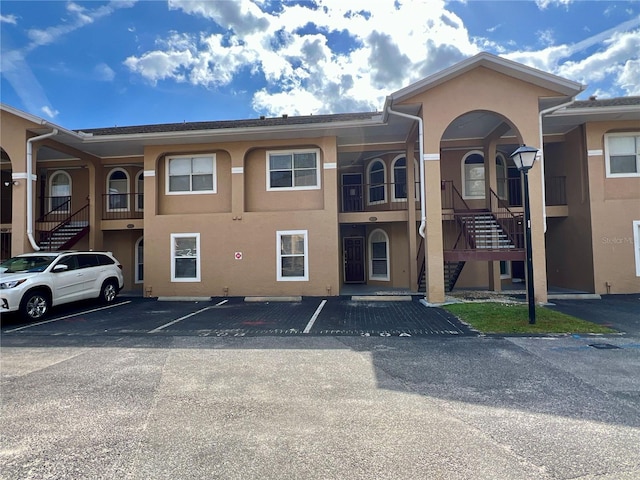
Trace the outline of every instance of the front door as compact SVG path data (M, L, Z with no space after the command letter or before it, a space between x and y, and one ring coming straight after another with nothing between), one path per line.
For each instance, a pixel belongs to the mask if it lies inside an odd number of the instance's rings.
M343 239L344 257L344 283L365 283L365 257L364 259L365 246L364 237L346 237Z
M342 212L354 212L363 211L363 202L362 198L363 188L363 181L362 174L358 173L342 174Z

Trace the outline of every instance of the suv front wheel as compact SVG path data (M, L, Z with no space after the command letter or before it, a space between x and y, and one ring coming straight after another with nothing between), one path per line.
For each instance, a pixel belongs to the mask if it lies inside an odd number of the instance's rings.
M49 295L44 290L34 290L27 293L23 298L20 305L20 312L23 317L30 320L39 320L46 316L50 307L50 302Z
M108 280L103 283L101 290L100 296L100 300L105 303L110 303L114 301L117 295L118 291L117 285L114 280Z

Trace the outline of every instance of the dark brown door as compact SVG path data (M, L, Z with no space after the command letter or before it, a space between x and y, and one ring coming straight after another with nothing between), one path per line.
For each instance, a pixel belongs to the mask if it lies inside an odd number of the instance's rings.
M346 237L344 240L344 278L345 283L365 283L365 274L364 263L365 259L364 252L364 238L360 237Z

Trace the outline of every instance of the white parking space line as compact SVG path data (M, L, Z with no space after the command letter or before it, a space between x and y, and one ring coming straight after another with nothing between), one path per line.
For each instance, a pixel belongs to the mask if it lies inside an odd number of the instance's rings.
M84 311L71 314L65 316L43 321L4 331L5 334L14 332L37 326L62 320L94 312L116 307L124 305L131 303L131 301L127 301L115 304Z
M325 298L320 304L314 313L309 322L303 331L304 334L309 333L319 315L327 301Z
M196 311L174 320L152 330L146 333L150 334L159 332L162 330L179 322L210 309L225 304L229 300L224 300L213 306L209 306Z

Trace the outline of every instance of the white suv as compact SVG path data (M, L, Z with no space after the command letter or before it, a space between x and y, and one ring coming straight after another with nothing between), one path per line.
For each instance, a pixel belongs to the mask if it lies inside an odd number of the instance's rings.
M63 251L59 252L41 252L24 254L8 259L0 264L0 313L19 311L25 319L36 320L43 318L52 306L63 304L84 299L97 298L106 303L113 302L123 285L122 265L116 260L110 252L98 252Z

